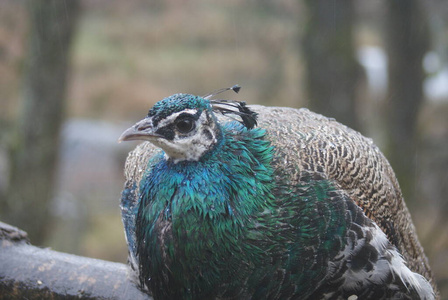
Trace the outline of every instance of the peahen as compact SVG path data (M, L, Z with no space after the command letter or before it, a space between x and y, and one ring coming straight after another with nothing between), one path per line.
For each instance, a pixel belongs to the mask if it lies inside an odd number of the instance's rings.
M175 94L156 103L145 118L124 132L119 141L148 140L129 154L125 169L126 181L121 200L122 215L130 254L130 264L137 273L142 286L146 287L156 299L434 299L436 289L428 263L418 239L395 176L388 162L371 140L335 121L304 109L256 106L248 106L243 102L211 99L224 89L203 97L186 94ZM238 91L238 86L228 88Z

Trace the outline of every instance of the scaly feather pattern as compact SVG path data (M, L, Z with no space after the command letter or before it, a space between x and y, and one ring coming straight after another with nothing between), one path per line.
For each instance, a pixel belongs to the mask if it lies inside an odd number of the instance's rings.
M130 262L138 274L141 283L158 299L434 299L431 274L394 176L386 160L370 140L336 122L304 110L241 105L242 123L231 121L225 116L217 118L213 100L186 94L176 94L157 103L149 112L147 117L123 133L121 140L144 139L163 150L159 150L146 142L129 155L125 171L127 181L123 190L121 207L130 254ZM258 113L260 128L254 128L243 120L245 115L255 119Z

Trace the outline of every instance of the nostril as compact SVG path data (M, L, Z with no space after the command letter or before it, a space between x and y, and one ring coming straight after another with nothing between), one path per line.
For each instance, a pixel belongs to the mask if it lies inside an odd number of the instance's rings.
M152 127L152 125L147 123L145 124L139 124L135 125L136 130L139 131L143 131L147 129Z

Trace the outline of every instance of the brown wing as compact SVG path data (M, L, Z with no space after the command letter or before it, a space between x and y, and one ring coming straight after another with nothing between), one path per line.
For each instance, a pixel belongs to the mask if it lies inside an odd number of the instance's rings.
M287 169L293 183L300 181L300 173L306 171L322 173L326 178L334 180L363 210L368 217L375 221L401 253L411 270L427 277L436 292L432 273L422 247L417 237L415 229L395 175L388 161L373 142L359 133L333 120L304 109L299 109L257 106L251 106L259 115L259 127L267 129L269 137L276 149L275 167Z

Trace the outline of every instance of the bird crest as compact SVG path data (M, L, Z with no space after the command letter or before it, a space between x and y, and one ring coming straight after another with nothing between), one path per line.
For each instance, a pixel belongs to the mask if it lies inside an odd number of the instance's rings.
M222 114L223 115L235 115L241 118L241 121L229 116L231 118L239 122L244 125L248 129L253 129L257 124L257 113L253 111L248 107L246 106L246 102L242 101L229 100L223 99L210 99L210 98L219 94L226 91L231 90L238 94L241 88L239 85L234 85L234 86L217 90L203 96L203 98L209 100L213 110Z

